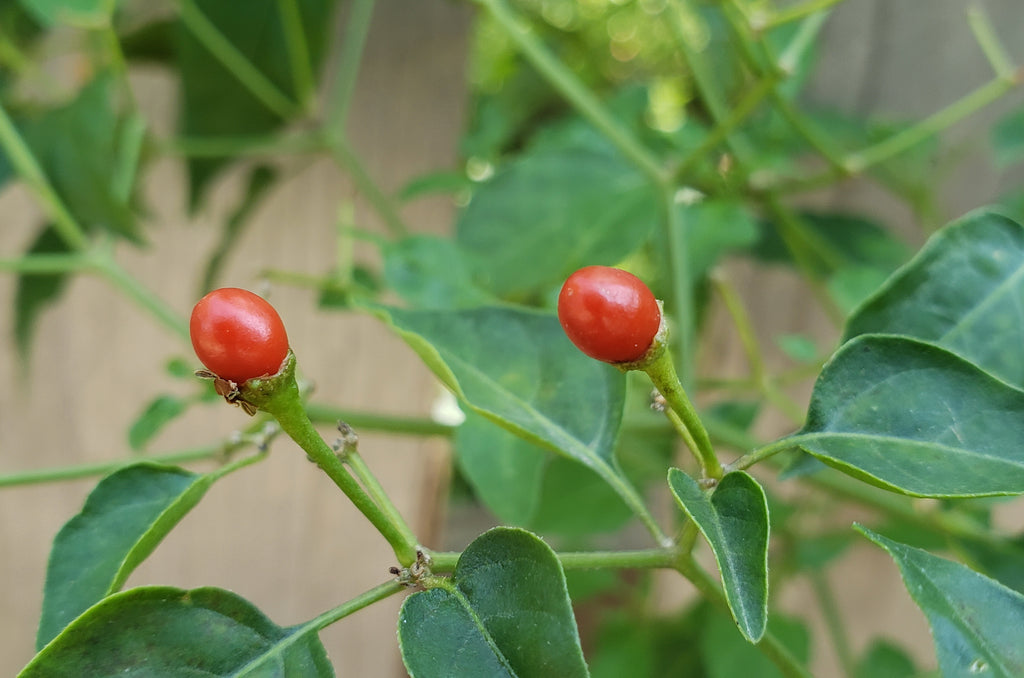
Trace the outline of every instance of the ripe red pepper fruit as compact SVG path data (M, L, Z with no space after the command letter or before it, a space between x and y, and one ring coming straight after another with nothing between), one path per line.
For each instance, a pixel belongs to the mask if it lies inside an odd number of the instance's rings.
M587 356L609 363L629 363L641 359L652 345L661 324L661 310L652 292L638 277L620 269L596 265L582 268L571 274L562 287L558 300L558 315L562 326L570 340Z
M217 377L241 384L252 378L277 374L288 354L289 345L283 322L277 312L267 301L255 294L238 288L221 288L208 293L193 308L190 323L190 335L198 359Z

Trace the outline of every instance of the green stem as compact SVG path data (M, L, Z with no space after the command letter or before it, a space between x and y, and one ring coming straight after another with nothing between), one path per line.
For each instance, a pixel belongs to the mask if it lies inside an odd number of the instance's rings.
M373 431L394 434L417 436L433 436L452 437L457 427L421 418L384 415L378 413L340 409L325 405L313 403L306 403L306 412L315 423L332 424L342 420L359 431Z
M754 30L765 31L803 18L809 15L821 12L837 4L843 0L811 0L799 5L794 5L775 12L763 19L751 21L751 26Z
M320 134L306 133L284 136L276 134L252 137L179 137L158 141L158 150L163 153L197 158L230 156L237 157L251 157L274 156L285 154L301 154L321 152L327 148L323 138Z
M795 448L798 444L787 437L756 448L745 454L735 461L727 465L730 471L747 469L782 452Z
M997 77L951 105L925 118L913 126L857 153L849 155L845 163L853 172L861 172L868 168L903 152L999 99L1020 83L1012 78Z
M303 625L303 630L293 635L298 638L304 637L305 630L321 630L347 616L402 591L406 588L397 581L388 581L377 586L350 600L336 607L321 614Z
M612 116L591 91L561 62L555 58L535 33L529 30L522 19L512 11L505 0L474 0L486 10L505 33L518 47L523 55L533 66L569 103L657 185L666 185L667 179L657 158Z
M285 95L236 48L191 0L178 0L179 16L186 28L247 90L269 110L285 120L299 113L297 105Z
M744 96L724 119L716 125L709 135L678 164L674 171L674 175L680 180L684 180L687 173L711 151L728 138L755 110L769 92L773 90L776 81L774 77L765 77L760 80L757 85L747 91Z
M379 481L369 468L358 451L352 450L344 455L344 460L371 497L382 510L386 518L397 530L406 544L417 544L418 541L415 534L388 495Z
M106 279L124 294L150 313L166 327L186 342L190 341L187 322L179 314L154 293L143 285L115 262L107 251L103 250L93 257L94 266Z
M297 0L278 0L278 9L282 24L292 79L294 83L297 97L303 107L308 111L312 109L315 92L315 84L310 59L310 53Z
M853 678L856 674L856 664L836 599L824 573L819 570L813 570L808 575L818 601L825 623L826 628L838 657L845 678Z
M711 280L723 301L736 329L750 365L753 380L761 394L794 422L799 423L803 421L804 415L803 410L777 388L774 381L768 372L752 322L735 289L721 275L712 275Z
M755 645L767 658L771 660L786 678L812 678L810 673L770 631L766 631L760 641ZM705 598L727 613L731 615L725 595L716 581L688 555L676 564L676 569L693 584Z
M0 144L8 160L18 174L28 185L42 204L44 211L52 222L56 230L66 245L73 250L83 251L89 247L89 240L84 231L70 213L50 183L35 157L16 128L4 107L0 104Z
M969 7L967 11L969 25L977 41L997 76L1003 79L1012 80L1015 76L1016 69L1011 58L998 38L992 25L987 15L980 5L975 4Z
M669 268L673 292L671 301L675 320L676 335L674 348L683 372L683 389L690 389L694 384L696 344L696 313L694 307L693 273L691 269L691 259L688 235L689 230L683 222L683 214L676 204L671 190L665 190L662 201L665 211L664 219L665 237L668 247Z
M34 254L24 255L16 259L0 259L0 271L28 274L55 275L78 271L90 270L93 265L89 257L76 253L55 253L53 254Z
M0 488L16 486L74 480L91 477L107 475L119 469L144 461L170 465L177 465L216 458L225 454L224 446L209 446L195 449L161 455L146 456L114 461L101 462L45 469L38 469L8 474L0 476Z
M719 479L723 476L723 469L714 451L713 446L706 430L676 374L671 354L665 349L647 366L643 368L670 408L677 414L683 425L689 432L696 447L693 451L704 472L705 477Z
M337 60L337 67L331 89L331 97L326 117L325 128L339 133L344 130L361 63L374 9L374 0L352 0L341 40L341 52Z
M272 415L286 432L325 473L382 535L392 548L401 566L409 567L415 560L418 547L415 539L411 539L392 521L384 510L376 503L350 474L344 463L323 439L306 414L294 376L295 362L294 355L290 354L285 366L279 374L266 379L251 379L242 386L242 396L258 408Z
M661 569L672 568L679 555L675 547L637 550L580 552L555 553L564 569L596 569L600 568L617 569ZM440 573L448 573L453 572L461 553L457 552L429 552L431 572Z
M341 130L335 129L328 132L327 140L329 148L336 162L347 170L357 188L370 203L381 217L393 235L399 237L407 235L409 230L395 209L391 201L370 177L361 160L351 147L347 138Z

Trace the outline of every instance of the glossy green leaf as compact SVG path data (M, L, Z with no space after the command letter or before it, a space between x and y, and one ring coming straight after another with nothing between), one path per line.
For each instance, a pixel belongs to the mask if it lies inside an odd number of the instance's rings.
M915 602L927 616L935 642L940 668L944 676L965 676L982 675L994 678L1018 678L1024 674L1024 596L962 565L888 539L859 525L858 530L889 553L898 565L906 587Z
M541 540L527 531L514 528L495 528L478 537L461 555L452 578L441 586L408 596L401 610L398 633L403 659L412 678L488 678L492 676L516 676L520 678L570 678L588 675L562 569L554 552Z
M184 25L180 23L177 44L177 64L182 84L180 128L183 135L203 138L250 137L268 134L274 131L285 121L278 111L272 111L243 84L238 77L201 43ZM200 12L232 46L242 56L294 106L293 113L299 114L299 98L278 0L248 0L242 12L235 0L205 0L195 3ZM296 4L308 54L308 66L315 78L324 59L335 4L335 0L305 0ZM190 202L195 207L209 182L228 158L189 158Z
M670 469L668 477L670 487L681 508L697 526L710 544L720 570L727 601L740 631L750 642L755 643L763 636L767 623L768 577L767 554L769 530L768 507L764 491L753 477L741 471L726 474L710 495L703 490L695 479L678 469Z
M917 496L960 497L1024 493L1024 450L1019 443L1024 436L1024 393L943 348L905 337L866 334L845 344L822 371L813 393L805 428L787 440L839 470L885 488Z
M465 405L529 441L588 466L613 487L630 506L639 509L639 499L617 466L613 452L621 418L625 387L625 375L611 367L582 355L568 340L554 315L514 308L490 307L463 311L426 311L384 310L391 325Z
M22 0L23 6L43 25L50 28L60 23L82 28L101 28L108 25L116 4L116 0Z
M995 152L996 163L1002 167L1006 167L1024 160L1024 107L1011 112L996 123L991 132L992 142Z
M541 149L501 168L490 180L479 186L458 219L456 237L459 247L471 256L474 278L480 286L503 298L519 300L559 285L572 271L589 264L614 264L644 244L659 218L659 206L648 179L618 155L599 147Z
M168 533L200 500L214 480L214 475L198 475L178 468L144 462L118 470L102 480L90 494L81 512L66 523L54 539L47 571L42 613L37 636L37 648L43 647L74 619L101 599L119 590L132 572L156 547Z
M59 298L66 286L69 278L67 273L45 275L39 274L23 274L18 276L14 302L14 336L18 349L23 356L28 354L32 344L32 338L35 325L42 311ZM70 251L62 239L52 226L47 226L38 235L25 254L30 255L65 254Z
M1024 344L1024 227L991 211L977 211L948 226L930 239L920 252L850 318L845 331L845 340L866 333L903 334L939 344L1017 386L1024 387L1024 362L1020 358L1020 347Z
M158 434L162 428L182 414L188 405L185 401L175 396L165 394L158 396L150 402L142 413L132 424L129 430L128 437L130 447L135 451L142 450L150 440Z
M123 676L191 676L244 678L294 678L329 677L335 675L314 626L278 627L250 603L233 593L214 588L188 590L166 587L142 587L116 594L101 601L76 620L40 652L20 674L18 678L113 678Z

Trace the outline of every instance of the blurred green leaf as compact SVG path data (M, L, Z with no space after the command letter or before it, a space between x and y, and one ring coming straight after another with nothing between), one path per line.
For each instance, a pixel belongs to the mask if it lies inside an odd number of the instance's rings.
M159 396L152 400L132 424L128 433L129 444L133 451L141 451L153 437L166 425L185 412L187 402L178 397L164 394Z
M65 24L81 28L101 28L109 25L117 0L21 0L23 6L45 27L50 28L58 24Z
M144 462L119 470L102 480L90 494L81 512L66 523L54 539L47 571L42 612L37 638L37 650L52 640L73 620L103 598L119 590L133 570L151 553L167 534L199 501L216 478L211 475L198 475L178 468ZM89 670L74 675L99 675ZM88 624L85 628L95 630L97 626Z
M814 340L807 336L796 334L783 334L775 337L775 342L782 351L791 359L797 362L804 363L812 363L818 360L820 355L819 350Z
M996 164L1004 168L1024 160L1024 107L1006 115L996 123L991 132L991 138L995 153Z
M886 640L876 640L868 648L856 667L855 678L912 678L917 675L917 670L910 656L901 648Z
M884 488L917 496L960 497L1024 493L1024 450L1019 443L1024 435L1024 393L942 348L903 336L863 335L845 344L825 367L813 391L806 426L788 440L839 470Z
M591 469L575 461L554 455L546 467L540 491L540 500L529 527L541 533L566 537L579 537L610 532L623 526L632 516L630 509L608 484Z
M754 245L759 235L758 225L753 216L743 203L735 200L710 198L691 204L678 206L679 221L684 231L688 248L689 262L689 272L692 280L698 280L707 274L727 252Z
M390 287L417 309L450 309L469 308L494 304L496 300L493 295L478 287L473 281L471 266L466 256L451 239L428 236L412 236L387 245L384 251L384 275Z
M1024 534L1009 539L985 541L965 539L955 539L952 546L972 566L1006 586L1024 595Z
M1024 227L992 211L977 211L944 228L929 240L918 254L867 301L847 323L843 340L869 333L886 333L907 335L938 344L960 355L995 375L1019 387L1024 387L1024 361L1020 360L1020 347L1024 345L1024 317L1020 310L1024 304Z
M588 676L562 568L554 552L538 537L517 528L494 528L474 540L461 555L450 583L408 596L402 607L398 630L400 649L409 674L422 678L488 678L492 676L513 676L533 678Z
M101 601L76 620L39 653L20 674L18 678L53 678L65 676L199 676L214 677L271 676L286 678L329 677L335 675L314 626L282 628L275 625L250 603L233 593L215 588L185 590L167 587L142 587L115 594Z
M589 264L614 264L644 244L659 218L659 204L648 179L615 153L600 147L554 148L527 154L498 169L494 177L479 186L456 224L456 243L469 257L475 282L503 299L526 300L559 285L572 271Z
M69 282L69 273L47 274L22 274L18 275L14 301L14 336L19 352L23 357L28 355L31 347L34 329L41 313L46 307L58 300ZM39 233L26 254L60 254L70 252L65 243L52 226L47 226Z
M700 649L707 678L735 678L745 676L752 678L784 678L783 674L767 656L744 639L730 619L716 610L709 609L704 622L704 628L700 641ZM800 621L773 614L768 629L799 662L806 665L810 655L810 640L808 630Z
M416 177L405 185L399 192L397 198L402 201L412 201L424 197L435 195L451 195L471 190L472 183L464 171L438 171Z
M838 213L800 213L800 220L810 229L810 237L819 242L821 247L828 250L817 261L817 273L827 278L847 267L871 268L889 274L909 258L909 249L881 225L863 216ZM793 259L775 223L770 221L763 223L762 237L753 248L753 254L764 261L792 265Z
M64 106L34 114L19 114L16 122L27 143L52 185L79 224L87 231L104 230L139 243L142 238L129 196L119 193L117 180L125 173L119 163L123 155L123 144L137 142L136 136L124 134L135 129L127 118L123 118L114 107L115 80L108 74L100 74L82 89L74 100Z
M180 22L177 39L177 64L182 84L180 127L182 135L203 138L250 137L268 134L278 129L285 120L269 109ZM198 9L235 49L287 97L298 99L278 0L249 0L241 12L235 0L204 0L196 3ZM305 0L297 4L309 59L314 74L318 73L325 56L336 0ZM196 208L208 184L230 158L206 158L189 158L190 204Z
M720 481L709 497L695 479L678 469L670 469L668 476L670 488L683 511L693 520L712 548L720 571L727 601L740 631L752 643L758 642L765 632L768 614L768 572L767 555L769 526L767 501L763 490L754 478L741 471L729 473Z
M890 540L859 525L858 530L889 553L898 565L908 592L929 620L942 673L947 676L989 675L995 678L1016 678L1024 674L1024 596L959 564Z

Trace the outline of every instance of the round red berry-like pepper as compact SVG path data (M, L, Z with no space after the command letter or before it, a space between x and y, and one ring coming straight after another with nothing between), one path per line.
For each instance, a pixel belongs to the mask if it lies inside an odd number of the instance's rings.
M661 310L652 292L638 277L620 269L595 265L579 269L566 280L558 297L558 315L562 326L570 340L586 355L605 362L614 363L632 362L642 358L651 346L661 324Z
M190 334L197 357L215 376L241 384L252 378L277 374L287 355L289 346L284 324L276 311L267 301L255 294L238 288L221 288L208 293L193 308L190 323Z

